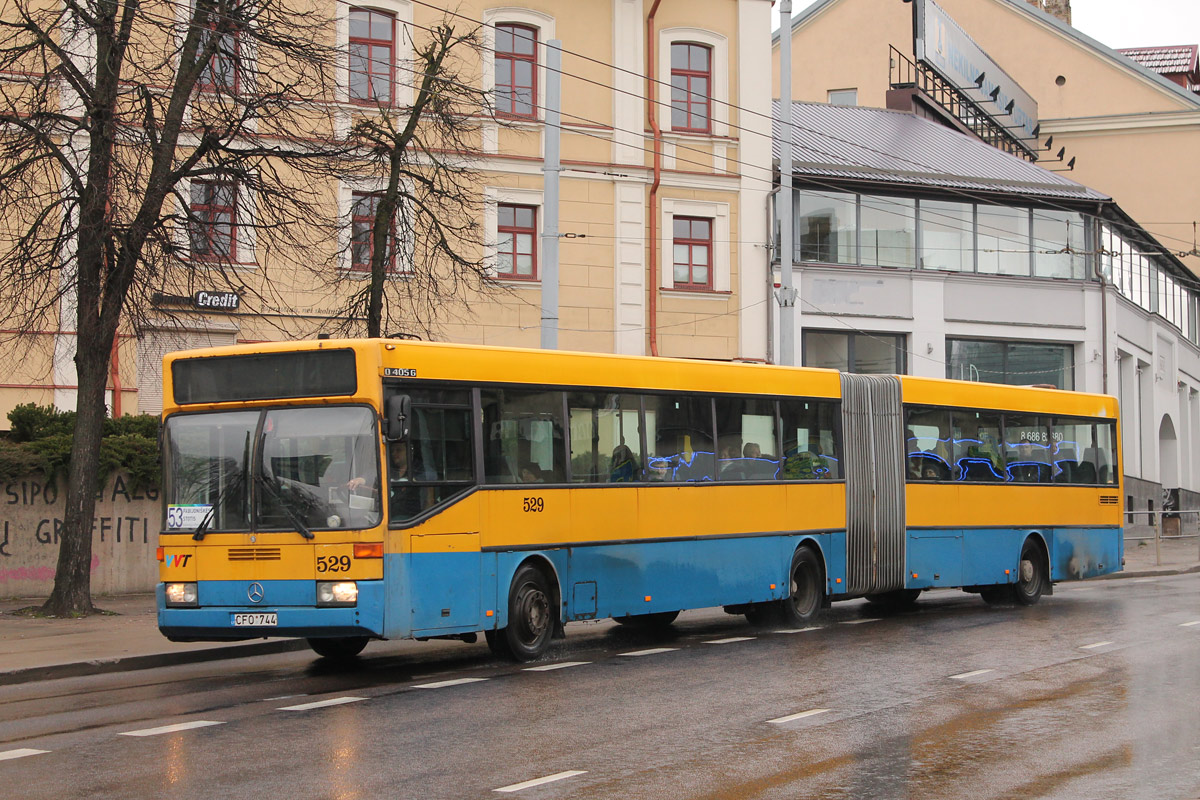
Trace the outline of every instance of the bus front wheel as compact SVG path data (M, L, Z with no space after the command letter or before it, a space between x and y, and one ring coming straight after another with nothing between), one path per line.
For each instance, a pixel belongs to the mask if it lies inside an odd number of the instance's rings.
M790 571L790 589L789 596L781 602L784 625L801 625L809 623L816 618L824 602L823 571L820 560L810 547L801 547L794 553Z
M1025 542L1022 549L1017 583L1012 588L1012 596L1017 605L1028 606L1034 605L1040 600L1048 582L1046 564L1041 548L1032 538Z
M555 622L553 615L555 606L544 572L529 564L519 567L513 580L509 598L508 626L486 637L494 652L501 649L501 637L503 653L520 662L532 661L542 656L548 650L554 630Z
M368 636L352 637L314 638L307 639L309 646L320 656L333 661L343 661L352 658L360 653L365 647L368 642Z

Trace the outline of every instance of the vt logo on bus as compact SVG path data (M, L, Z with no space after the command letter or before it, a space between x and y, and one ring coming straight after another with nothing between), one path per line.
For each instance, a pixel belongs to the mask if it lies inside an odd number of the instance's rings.
M177 555L165 555L165 566L169 568L172 567L185 567L192 556L192 554L181 554Z

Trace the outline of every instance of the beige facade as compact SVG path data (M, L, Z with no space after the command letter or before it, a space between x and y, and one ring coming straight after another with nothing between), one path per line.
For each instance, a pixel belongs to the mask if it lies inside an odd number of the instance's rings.
M1133 218L1168 248L1182 253L1195 249L1191 224L1200 205L1200 160L1193 155L1200 146L1200 96L1190 93L1021 0L938 0L938 4L1019 84L1036 99L1041 123L1039 144L1054 136L1052 152L1042 154L1047 169L1062 169L1066 164L1052 161L1061 146L1066 148L1064 159L1076 158L1072 179L1113 197ZM792 30L794 99L825 103L831 90L856 88L858 105L884 107L889 83L889 44L904 54L912 55L912 5L861 0L821 0L795 18ZM1200 273L1200 258L1193 254L1183 259L1193 272ZM773 67L777 95L779 62L776 42Z
M512 4L472 0L453 7L464 27L482 21L484 61L467 70L483 89L495 87L495 26L513 24L536 32L536 114L508 125L483 124L468 159L477 172L487 257L494 261L500 205L534 207L539 235L545 220L543 168L547 40L562 41L562 166L559 209L560 299L558 346L563 349L726 359L766 357L767 333L760 314L747 324L742 309L764 304L767 290L767 202L771 185L769 64L770 0L585 0L570 3L530 0ZM161 355L183 347L313 336L333 326L341 298L316 273L348 240L345 232L311 248L265 248L248 224L238 236L235 270L244 284L236 310L196 308L195 291L227 289L217 272L197 268L172 302L145 302L145 313L122 331L113 373L111 407L123 413L158 412ZM434 331L438 340L512 346L539 346L542 282L495 276L485 292L470 294L439 312ZM64 304L61 325L52 321L30 341L9 348L3 360L10 379L0 383L0 420L17 402L39 402L74 408L74 341L69 309ZM671 100L672 44L696 44L708 54L707 131L673 131ZM673 221L685 217L710 222L705 286L677 285L673 273ZM443 18L442 10L411 0L365 0L361 7L386 12L421 38L423 30ZM376 175L347 175L325 189L330 220L348 216L351 192L379 184ZM657 175L647 93L647 32L652 30L661 159ZM344 48L349 40L348 4L328 2L330 34ZM403 70L405 35L396 35L397 103L412 95ZM345 99L349 66L336 76L344 126L356 111Z

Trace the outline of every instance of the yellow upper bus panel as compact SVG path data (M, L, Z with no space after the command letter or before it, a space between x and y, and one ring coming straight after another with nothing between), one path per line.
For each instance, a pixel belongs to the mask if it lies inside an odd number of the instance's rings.
M1117 400L1111 396L1043 388L901 376L903 403L910 404L987 409L1070 416L1117 419Z

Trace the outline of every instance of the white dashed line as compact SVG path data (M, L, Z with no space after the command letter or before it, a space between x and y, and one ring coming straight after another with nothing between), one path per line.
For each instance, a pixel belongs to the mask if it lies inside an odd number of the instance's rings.
M782 724L804 718L815 716L820 714L827 713L831 709L819 708L805 711L774 719L768 720L768 723L775 724Z
M950 676L951 679L962 680L993 672L993 669L981 669Z
M581 775L586 773L586 771L578 770L571 770L558 773L495 789L496 792L509 793L515 792Z
M145 737L165 734L204 727L220 725L225 723L218 721L212 721L199 720L195 721L164 726L155 728L120 733L120 735L139 737Z
M730 637L721 639L704 641L703 644L714 644L716 645L733 643L753 640L757 637Z
M585 665L592 662L563 662L533 667L524 668L524 671L534 671L543 672Z
M1103 641L1081 646L1080 645L1080 649L1088 650L1097 648L1113 644L1113 641Z
M822 628L815 626L811 626L800 629L786 629L773 631L777 634L794 634L819 630Z
M15 759L51 752L49 751L27 748L0 752L0 761Z
M841 621L840 624L849 625L853 625L869 623L879 621L879 618L863 618L861 619L849 620Z
M669 652L678 650L678 648L655 648L646 650L626 652L617 654L620 656L646 656Z
M1195 626L1200 625L1200 620L1192 621L1180 624L1180 627L1191 627Z
M412 688L423 689L436 689L468 684L489 680L487 678L464 678L447 680L425 684L416 685Z
M347 696L286 707L282 707L276 710L299 711L304 711L346 704L361 701L367 699L360 697L353 697Z

